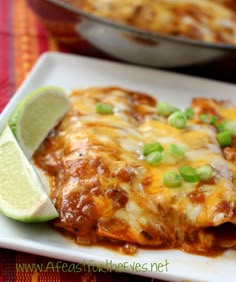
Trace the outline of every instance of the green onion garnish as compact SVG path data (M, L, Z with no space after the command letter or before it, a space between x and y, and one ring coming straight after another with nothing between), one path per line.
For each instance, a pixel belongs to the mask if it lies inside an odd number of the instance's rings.
M226 127L227 121L224 121L220 123L216 126L218 131L218 132L222 132L226 130Z
M199 177L196 169L190 166L183 166L179 168L179 171L182 177L183 177L186 182L195 183L199 181Z
M209 114L201 114L200 116L200 120L204 123L211 124L213 125L217 122L218 118L219 117Z
M167 102L166 102L162 101L164 102L159 102L157 105L156 110L157 108L157 113L163 116L167 117L172 113L178 110L177 108L171 105Z
M205 166L202 166L198 168L197 169L197 173L199 177L200 180L210 180L208 179L212 178L213 174L213 170L212 170L211 166L207 165L203 165Z
M168 171L163 174L163 176L162 181L163 185L170 188L174 188L179 187L181 186L182 178L180 174L178 172L174 171Z
M228 131L230 132L232 136L236 136L236 122L234 121L225 121L221 122L221 123L217 125L218 132Z
M100 114L104 114L104 115L108 114L112 114L113 112L113 107L111 105L103 103L97 103L96 106L96 113Z
M186 108L184 112L187 118L188 119L192 118L194 113L193 109L191 108Z
M159 142L155 142L153 143L145 144L143 148L143 154L146 155L147 155L155 151L162 152L164 149L160 143Z
M147 163L153 166L157 165L158 164L162 161L163 158L161 152L157 151L155 151L147 155L146 159Z
M230 131L224 131L217 134L217 139L221 147L223 147L230 146L232 143L232 137Z
M169 124L174 127L179 129L183 129L186 126L187 122L187 118L185 114L182 112L178 111L173 113L169 116L168 120Z
M181 159L185 156L185 149L184 147L173 144L170 144L167 150L171 155L175 157L175 158L180 160Z

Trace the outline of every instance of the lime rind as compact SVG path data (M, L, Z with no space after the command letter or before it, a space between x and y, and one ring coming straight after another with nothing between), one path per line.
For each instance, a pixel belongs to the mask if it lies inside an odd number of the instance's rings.
M50 200L51 199L44 199L46 200L41 202L43 203L37 207L37 209L34 208L34 210L14 211L10 205L3 201L0 201L0 209L3 214L8 217L17 221L25 223L37 223L46 222L54 219L58 217L58 214L56 210L52 213L52 204Z
M24 222L41 222L50 220L58 217L58 213L47 194L33 167L27 159L17 142L10 128L7 125L1 136L0 141L0 157L1 161L0 166L1 166L0 183L0 211L7 216L13 219Z
M40 88L39 88L32 92L21 101L14 111L10 117L9 121L9 125L13 133L17 139L27 158L31 158L36 149L37 149L46 137L50 131L61 119L70 107L70 103L69 98L64 92L63 88L55 86L45 86Z

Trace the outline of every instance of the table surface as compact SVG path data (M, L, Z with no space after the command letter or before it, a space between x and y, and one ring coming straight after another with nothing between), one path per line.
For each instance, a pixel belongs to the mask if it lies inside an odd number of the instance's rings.
M61 44L47 31L37 17L31 11L24 0L0 0L0 96L0 112L5 107L9 100L25 78L40 55L49 50L63 52L72 52L69 47ZM7 249L1 249L0 256L0 282L5 281L78 281L85 282L89 281L93 282L100 281L128 281L158 281L153 279L121 273L111 273L107 274L101 273L94 273L87 271L79 273L63 273L62 271L28 272L21 271L17 272L16 265L20 263L34 264L35 263L42 263L45 265L50 261L57 261L52 259ZM228 82L236 83L236 63L227 57L223 62L189 68L176 69L175 71Z

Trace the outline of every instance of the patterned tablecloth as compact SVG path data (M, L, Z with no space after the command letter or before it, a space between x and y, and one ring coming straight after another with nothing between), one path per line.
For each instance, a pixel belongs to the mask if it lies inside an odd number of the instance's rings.
M16 90L25 78L40 55L44 52L50 50L64 52L71 52L67 48L60 45L53 36L49 34L38 19L27 6L25 0L0 0L0 113ZM138 276L121 273L94 273L86 270L79 273L71 273L45 268L48 263L56 263L57 260L19 252L14 250L0 249L0 282L5 281L59 281L104 282L117 281L155 281L151 279ZM212 73L216 78L236 83L235 74L231 71L227 73L228 68L228 64L235 69L229 61L219 67L224 75L222 77L218 72ZM43 265L44 271L35 271L18 269L20 264L34 265L37 264ZM207 68L197 70L209 77ZM186 69L182 71L195 74L196 70Z

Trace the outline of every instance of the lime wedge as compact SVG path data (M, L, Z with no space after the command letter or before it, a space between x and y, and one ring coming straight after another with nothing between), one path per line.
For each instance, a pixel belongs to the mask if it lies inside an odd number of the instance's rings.
M41 222L50 220L58 217L58 213L53 205L37 175L33 167L22 151L15 138L9 126L7 126L0 137L0 211L7 216L13 219L24 222Z
M54 86L46 86L37 89L26 96L16 108L12 114L9 120L9 125L18 141L27 158L31 158L33 154L46 137L51 129L57 124L69 108L70 104L69 99L62 88Z

